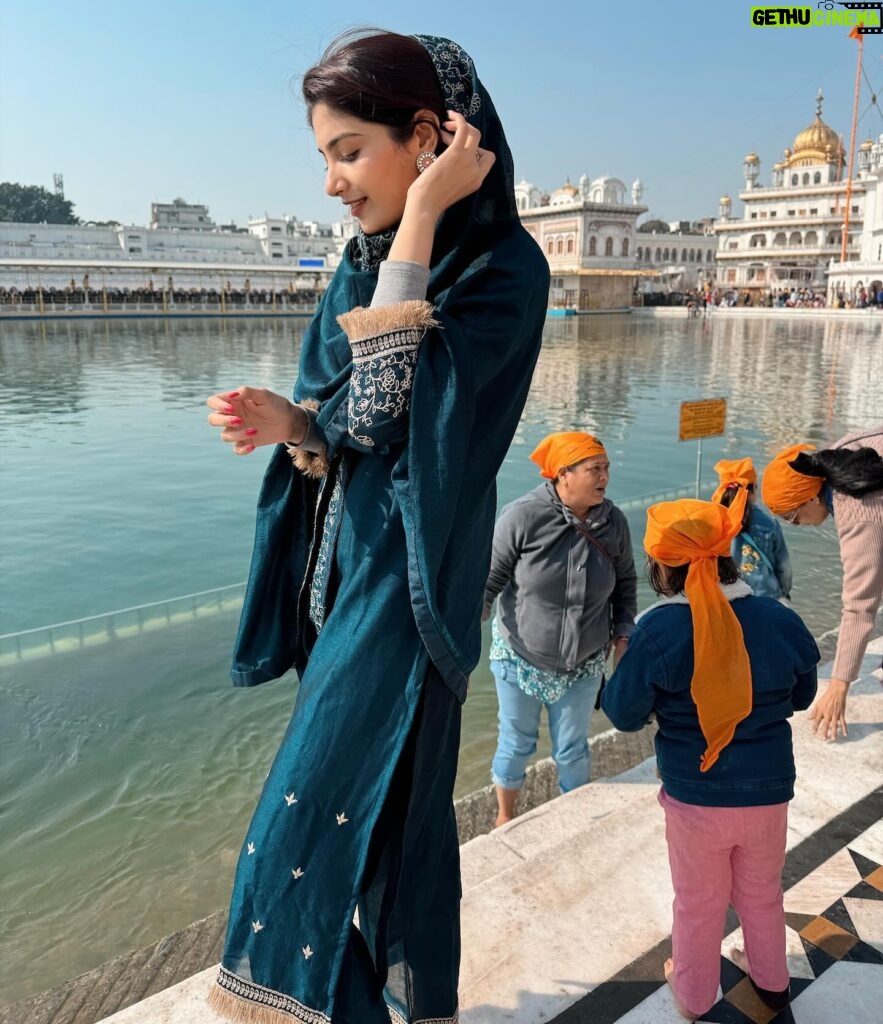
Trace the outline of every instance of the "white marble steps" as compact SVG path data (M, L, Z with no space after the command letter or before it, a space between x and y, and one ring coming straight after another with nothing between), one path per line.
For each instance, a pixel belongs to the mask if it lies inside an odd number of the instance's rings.
M615 778L593 784L541 806L491 834L478 837L461 848L463 876L463 954L460 995L462 1024L538 1024L550 1021L665 939L670 931L671 890L654 762L650 760ZM883 686L870 674L855 685L850 703L849 740L827 745L812 736L805 714L793 721L799 782L790 813L789 850L878 787L883 779ZM214 967L111 1016L102 1024L224 1024L205 1004L205 993L215 975ZM865 664L868 674L879 664L883 638L875 640ZM840 1018L860 1021L842 1004ZM838 965L837 977L849 973L853 965ZM652 1003L665 1003L667 993L662 989ZM676 1019L660 1011L658 1022Z

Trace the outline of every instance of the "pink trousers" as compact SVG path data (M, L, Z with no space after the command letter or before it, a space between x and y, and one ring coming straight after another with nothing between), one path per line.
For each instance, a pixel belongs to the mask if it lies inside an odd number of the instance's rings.
M677 801L660 789L658 800L665 813L668 850L674 892L672 940L674 972L670 980L683 1007L699 1017L715 1003L720 979L720 952L727 907L731 903L741 920L750 975L758 987L779 992L789 987L789 977L785 946L785 925L781 876L786 852L787 804L730 808L692 805Z

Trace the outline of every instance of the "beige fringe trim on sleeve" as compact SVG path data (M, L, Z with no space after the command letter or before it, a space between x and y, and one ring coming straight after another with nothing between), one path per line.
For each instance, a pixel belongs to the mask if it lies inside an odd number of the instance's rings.
M337 320L350 342L357 342L391 333L417 329L422 331L439 325L433 316L434 310L432 304L425 300L409 300L387 306L371 307L357 307L347 313L338 316Z

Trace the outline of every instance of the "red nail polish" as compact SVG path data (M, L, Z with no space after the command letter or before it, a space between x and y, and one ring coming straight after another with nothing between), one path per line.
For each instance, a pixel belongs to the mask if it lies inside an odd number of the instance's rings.
M232 406L228 405L223 408L224 415L225 414L230 415L234 413L235 410L234 410Z
M249 453L253 452L255 449L255 445L250 445L246 447L246 452Z
M240 394L238 391L233 391L235 392L228 393L226 397L229 399L233 399L238 398Z
M258 430L254 428L248 428L245 432L245 436L249 437L253 437L258 434Z
M240 417L232 417L230 424L232 426L238 426L242 425L243 421Z

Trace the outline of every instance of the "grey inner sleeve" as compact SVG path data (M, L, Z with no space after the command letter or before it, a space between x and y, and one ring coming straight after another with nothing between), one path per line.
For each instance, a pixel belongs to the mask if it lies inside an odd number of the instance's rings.
M380 262L377 282L371 303L371 308L392 305L404 301L425 299L429 280L429 268L418 263L407 261L387 261Z
M326 447L326 443L321 431L316 428L317 410L312 409L301 406L306 414L308 422L306 435L301 443L297 445L290 443L286 444L288 448L296 448L313 453L321 453L325 451Z

